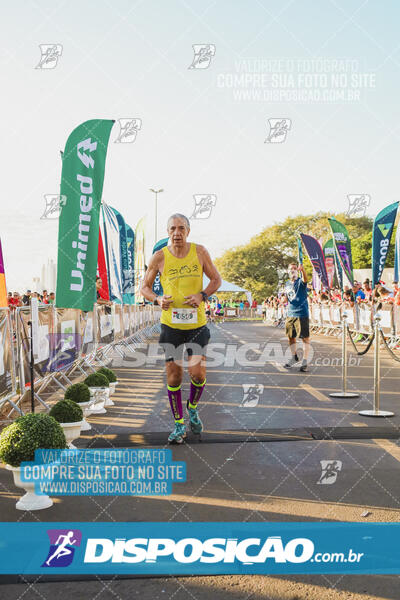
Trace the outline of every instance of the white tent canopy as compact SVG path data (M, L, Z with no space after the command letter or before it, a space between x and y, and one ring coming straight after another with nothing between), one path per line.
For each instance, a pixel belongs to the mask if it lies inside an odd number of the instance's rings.
M246 297L251 304L251 292L232 283L222 280L219 288L216 293L219 292L242 292L246 293ZM203 273L203 289L205 289L210 281L208 277Z

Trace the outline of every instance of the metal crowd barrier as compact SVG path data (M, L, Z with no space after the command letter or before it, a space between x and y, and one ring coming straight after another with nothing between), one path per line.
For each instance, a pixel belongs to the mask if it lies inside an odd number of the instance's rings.
M373 334L373 312L376 307L362 303L355 303L354 307L350 307L327 301L329 302L317 303L309 302L310 327L314 333L321 333L327 335L341 335L342 329L342 316L345 311L347 317L347 323L349 332L353 336L360 334L365 337ZM400 343L400 306L387 303L379 310L381 330L392 346ZM279 325L286 316L286 307L266 307L265 322L276 325Z
M7 401L14 411L19 409L16 403L17 398L16 367L11 313L9 308L1 308L0 311L0 406Z
M43 396L46 389L50 383L54 383L64 391L76 375L86 375L97 367L108 365L114 351L123 356L126 351L133 351L138 343L144 341L159 330L159 308L152 305L129 305L113 304L112 307L95 305L93 311L85 312L75 309L62 309L51 305L39 306L37 335L33 338L34 364L34 399L47 409L50 408ZM31 311L30 307L17 307L12 317L9 308L0 309L0 409L7 402L10 408L7 418L15 411L22 415L21 402L23 395L31 388L30 357L30 331Z
M314 331L322 333L327 333L340 334L341 328L340 324L342 315L345 311L347 318L348 328L351 334L355 335L360 334L367 337L373 333L373 315L376 310L376 306L355 303L353 307L331 303L322 304L310 303L310 324ZM386 337L393 343L397 343L400 336L400 306L387 303L382 306L379 310L381 329Z
M266 307L265 318L265 322L270 322L276 326L280 326L284 324L284 320L286 319L287 311L287 307L281 306L277 307Z

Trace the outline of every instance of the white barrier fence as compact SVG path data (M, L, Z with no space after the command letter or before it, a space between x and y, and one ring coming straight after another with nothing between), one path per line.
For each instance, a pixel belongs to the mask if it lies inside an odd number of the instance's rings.
M339 306L332 303L324 304L312 304L313 310L310 319L310 324L315 327L328 332L330 330L339 329L342 313L346 312L349 331L365 335L371 335L373 332L373 317L376 310L376 306L365 304L355 304L353 307ZM379 311L381 329L386 337L395 339L400 336L400 307L389 303L382 305Z
M373 334L373 317L376 306L355 303L354 307L348 307L329 302L319 304L309 302L310 325L316 330L327 333L336 331L338 333L341 329L341 321L343 312L346 312L347 316L348 329L352 332L368 335ZM400 338L400 306L388 303L383 305L379 312L381 328L386 337L395 340ZM286 319L287 307L280 307L276 308L268 307L266 310L266 321L279 325Z
M51 381L64 390L71 382L70 378L76 374L82 375L94 370L93 364L101 365L111 350L118 352L123 355L124 347L142 341L155 333L158 327L160 309L149 304L145 306L113 304L112 307L95 305L93 311L84 313L80 310L58 308L52 305L40 306L38 312L38 327L34 328L33 337L34 365L34 394L36 401L49 408L41 394ZM24 393L31 388L30 354L31 350L30 335L31 307L19 307L11 314L9 308L0 309L0 407L7 403L11 406L9 415L14 411L21 413L20 402Z
M280 307L266 307L265 321L273 323L277 325L279 325L286 317L287 311L287 307L280 306Z

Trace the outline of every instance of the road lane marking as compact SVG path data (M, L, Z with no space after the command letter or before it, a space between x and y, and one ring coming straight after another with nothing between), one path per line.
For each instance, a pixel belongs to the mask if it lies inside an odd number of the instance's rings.
M327 378L331 379L336 378L341 378L343 374L334 372L335 373L329 373L307 372L307 378L311 377L314 378ZM209 374L214 373L235 374L233 373L239 374L247 370L243 367L240 371L234 370L213 368L212 366L208 366L208 370ZM287 369L284 369L284 371L287 375L294 376L299 376L299 372ZM371 380L371 375L359 375L355 374L350 376L353 378L363 378ZM385 379L393 379L398 381L400 379L400 375L398 376L385 375ZM257 367L261 368L265 365L257 365L257 361L254 361L256 367L249 367L252 369ZM266 361L266 365L271 364L275 366L276 361ZM258 351L252 350L256 353ZM369 367L370 370L373 367Z
M308 435L292 434L285 434L280 431L276 433L267 433L256 430L253 431L249 430L240 431L240 430L233 431L227 430L216 430L204 429L204 433L211 434L234 435L238 436L242 436L247 435L248 439L250 439L254 437L277 438L277 437L281 438L298 440L313 441L313 439Z
M283 373L287 373L287 369L283 367L284 366L280 363L275 361L270 363L271 364L277 368L277 370Z
M394 443L388 440L384 439L373 439L372 441L384 450L398 461L400 462L400 447L398 446Z
M281 404L260 404L256 405L258 409L267 410L275 409L284 410L307 411L306 412L312 411L333 413L358 414L358 411L354 410L349 410L347 406L342 408L343 409L328 407L324 409L321 405L315 406L305 406ZM213 407L231 406L240 409L240 404L237 402L219 401L221 400L203 401L202 399L202 406L205 406L209 405Z
M298 386L308 392L311 395L318 400L324 402L330 401L331 399L320 392L320 391L308 384L303 383Z

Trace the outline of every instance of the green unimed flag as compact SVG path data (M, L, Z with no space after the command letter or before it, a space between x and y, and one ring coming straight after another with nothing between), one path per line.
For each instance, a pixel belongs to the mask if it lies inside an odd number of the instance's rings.
M99 230L99 216L104 177L106 155L111 129L115 120L94 119L83 123L73 130L67 141L63 155L61 185L61 210L59 221L56 302L57 307L80 309L86 311L92 311L96 296L95 280L96 276Z

